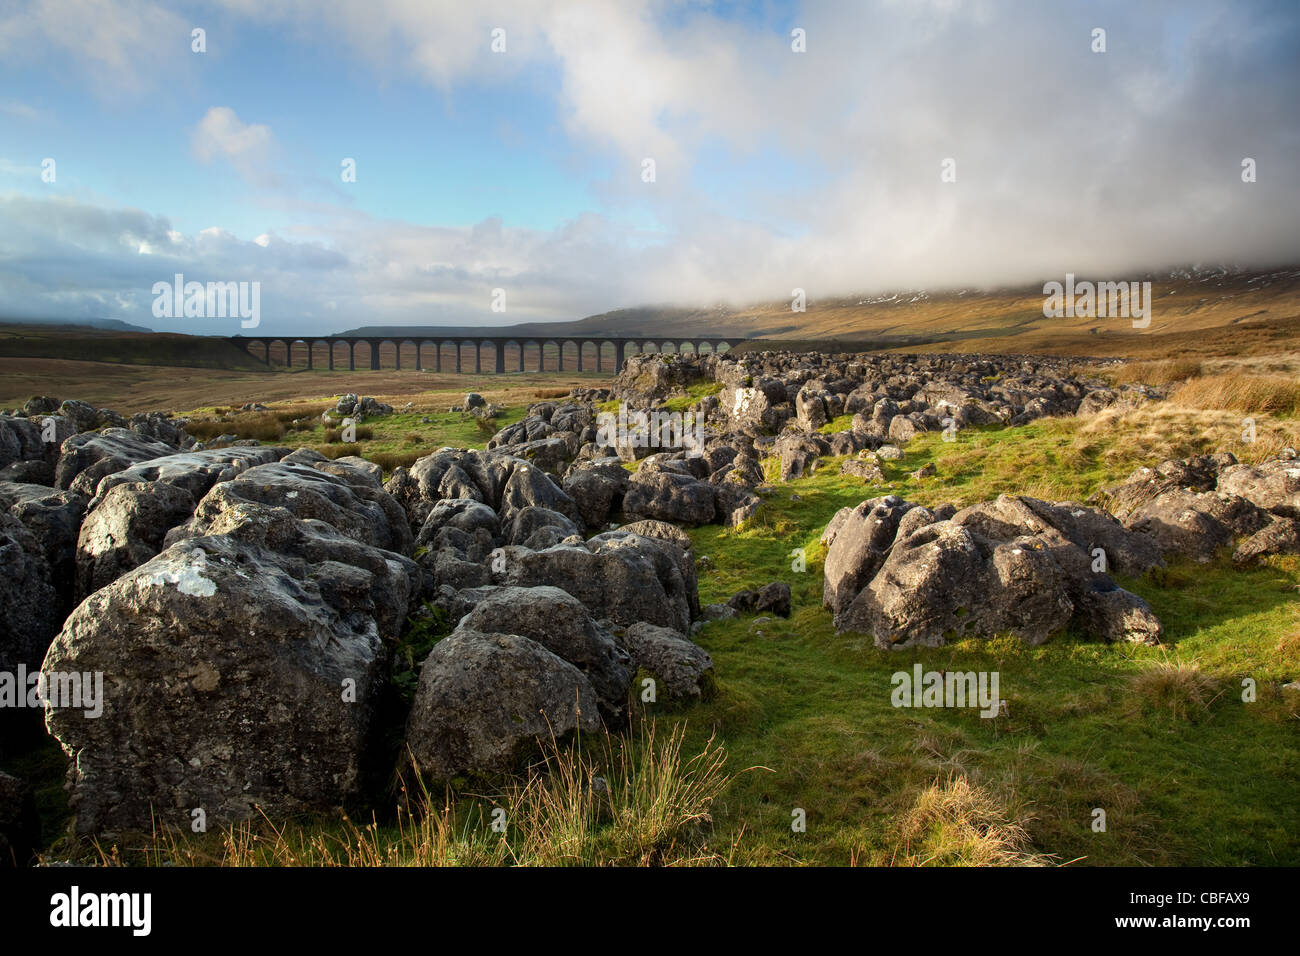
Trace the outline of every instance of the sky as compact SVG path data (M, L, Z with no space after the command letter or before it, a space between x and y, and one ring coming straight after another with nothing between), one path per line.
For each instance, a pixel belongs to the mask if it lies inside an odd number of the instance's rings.
M858 0L797 3L493 0L213 0L204 4L139 0L0 0L0 318L118 319L151 328L200 334L322 334L363 325L495 325L574 318L638 305L735 305L805 296L811 310L820 298L908 289L987 288L1084 274L1119 281L1165 267L1224 264L1262 267L1300 262L1300 3L1290 0ZM257 282L261 304L256 333L235 317L157 316L157 283Z

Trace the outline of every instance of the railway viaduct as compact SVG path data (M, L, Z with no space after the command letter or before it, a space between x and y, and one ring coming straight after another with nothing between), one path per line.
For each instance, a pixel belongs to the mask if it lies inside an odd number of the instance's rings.
M433 347L433 371L444 372L444 346L454 350L454 372L468 372L462 358L466 347L473 349L473 373L484 372L483 352L490 347L489 361L496 374L506 373L506 349L513 346L517 353L517 372L525 372L525 353L530 346L536 350L535 371L542 371L547 347L554 349L557 371L564 371L566 345L576 357L576 371L592 370L604 373L608 364L613 372L621 370L629 354L705 354L726 351L741 343L744 338L696 337L691 338L558 336L448 336L419 334L412 336L364 336L336 335L307 337L275 336L233 336L230 340L238 347L270 365L273 345L283 351L285 364L292 367L295 350L306 351L307 368L316 368L315 354L318 346L325 345L328 369L335 370L336 360L346 361L347 370L357 370L358 346L364 346L364 360L370 370L380 370L380 350L383 345L391 346L395 357L394 369L402 369L402 347L409 346L414 352L414 370L424 370L424 349ZM584 367L584 354L594 359L594 368Z

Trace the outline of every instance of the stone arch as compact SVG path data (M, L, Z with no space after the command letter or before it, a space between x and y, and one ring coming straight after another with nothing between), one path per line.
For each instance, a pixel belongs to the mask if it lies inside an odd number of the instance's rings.
M507 356L512 356L516 359L511 369L518 372L524 372L524 357L523 348L518 339L506 339L499 344L498 371L504 371L507 363Z

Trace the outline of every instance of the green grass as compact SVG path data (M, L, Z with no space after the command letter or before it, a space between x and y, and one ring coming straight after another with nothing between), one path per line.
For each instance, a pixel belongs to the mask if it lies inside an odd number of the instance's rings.
M844 414L834 418L819 429L820 433L825 434L832 434L851 429L854 416L853 414Z
M212 419L189 428L201 439L228 432L270 444L310 447L330 457L358 455L382 466L386 474L399 465L408 465L441 447L482 448L495 431L521 420L526 415L526 406L521 404L508 408L494 420L496 426L484 428L474 416L465 413L418 410L367 419L357 426L357 442L345 444L339 441L339 423L336 419L328 425L320 419L321 412L335 403L317 402L274 406L264 413L237 413L228 409L210 408L196 410Z
M662 407L673 412L684 412L696 406L702 398L711 395L716 395L723 389L723 383L714 381L703 381L687 387L685 394L675 396L663 402Z
M1297 694L1284 699L1273 683L1300 675L1299 559L1280 559L1246 572L1225 559L1208 566L1177 565L1124 585L1147 599L1167 627L1165 648L1099 644L1068 633L1037 649L1013 639L962 642L939 649L880 651L865 635L836 634L821 601L824 526L837 509L888 492L926 503L970 503L1044 482L1077 499L1128 473L1129 464L1078 438L1076 420L1047 420L1023 428L967 430L951 445L936 435L915 439L901 461L884 463L887 484L872 487L840 476L834 461L813 475L774 489L757 516L740 529L693 528L696 555L709 557L700 570L701 602L722 601L733 592L781 579L791 585L795 611L790 621L744 618L708 625L696 638L715 658L719 692L714 700L689 711L688 745L717 733L737 765L763 764L773 771L738 777L716 815L722 841L742 830L758 860L826 863L891 862L899 854L899 823L927 786L955 775L978 782L1012 808L1037 852L1092 865L1300 863L1300 823ZM974 711L894 709L890 704L891 675L920 661L927 670L998 670L1008 716L982 720ZM1208 706L1180 719L1146 700L1135 681L1167 659L1193 663L1222 689ZM789 816L796 806L807 811L807 833L792 833ZM1241 703L1243 677L1258 681L1260 701ZM1107 811L1107 832L1094 834L1090 825L1096 806ZM940 476L917 482L908 475L932 460ZM806 549L807 571L791 570L793 548Z

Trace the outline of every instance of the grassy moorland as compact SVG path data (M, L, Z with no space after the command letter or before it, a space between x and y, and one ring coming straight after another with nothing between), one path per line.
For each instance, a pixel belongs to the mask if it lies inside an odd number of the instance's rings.
M1300 558L1274 558L1244 570L1223 557L1207 565L1181 563L1122 584L1147 599L1167 628L1164 647L1105 645L1068 632L1037 648L1010 638L962 641L943 648L885 652L861 634L836 634L822 602L822 530L838 509L889 492L929 505L974 503L1004 493L1080 501L1141 465L1211 450L1229 450L1248 462L1300 444L1300 394L1284 356L1257 368L1167 359L1113 368L1113 379L1167 383L1169 400L1115 408L1092 417L1041 420L1024 427L968 429L951 442L920 435L874 486L840 474L836 458L794 483L767 485L760 513L741 527L692 529L704 603L780 579L791 585L795 608L791 619L742 617L705 626L696 638L714 657L717 678L710 699L687 708L632 702L633 727L622 734L548 746L532 771L501 779L464 781L447 794L396 785L379 813L292 821L257 821L210 834L141 834L104 846L78 845L50 830L49 859L237 865L282 864L797 864L1300 865L1300 695L1279 686L1300 676ZM445 444L481 448L489 433L470 417L445 411L471 387L508 408L496 425L518 420L528 402L566 392L568 383L555 375L532 380L456 377L432 391L381 394L399 413L363 424L357 445L341 445L319 419L333 399L317 375L293 373L310 395L248 414L209 398L190 410L197 430L364 456L390 467ZM927 670L998 671L1006 712L990 720L963 709L897 709L891 705L891 676L919 662ZM51 741L13 768L36 783L46 822L67 819L59 784L65 760ZM405 645L422 652L446 627L415 625ZM701 386L669 404L686 408L713 388ZM506 833L492 830L492 810L506 810ZM1256 441L1243 441L1244 418L1255 419ZM1242 700L1247 677L1258 687L1254 703ZM1106 831L1092 829L1097 809L1106 811ZM807 818L805 832L791 830L798 810ZM937 468L932 477L913 477L927 463Z
M1269 865L1300 863L1300 750L1300 696L1279 686L1300 676L1300 558L1274 558L1253 569L1235 568L1225 556L1207 566L1181 563L1122 584L1146 598L1166 625L1166 644L1157 648L1101 644L1069 632L1038 648L1011 638L962 641L943 648L883 652L862 634L836 634L821 601L822 529L838 509L887 492L927 504L967 504L1007 492L1079 501L1142 464L1217 448L1254 461L1300 439L1294 406L1279 416L1260 410L1256 393L1206 385L1193 377L1166 402L1114 409L1091 418L1044 419L1022 428L970 429L948 443L936 434L915 439L875 486L841 475L835 458L799 481L767 487L764 508L741 528L704 527L692 530L704 603L779 579L791 584L795 608L791 619L743 617L707 625L696 637L715 660L717 679L711 699L688 708L633 703L634 725L625 734L547 746L533 771L429 794L415 785L391 793L393 811L376 816L251 823L204 835L162 833L89 849L58 840L50 854L120 862L244 865L780 864ZM1006 712L990 720L963 709L899 709L891 706L891 675L919 663L927 670L998 671ZM453 431L464 423L401 421L377 430L363 454L379 454L403 432L425 429L433 446L448 438L482 438ZM1245 394L1241 408L1208 410L1195 404ZM1241 441L1241 415L1257 417L1257 441ZM505 809L506 833L491 829L493 809ZM1243 679L1256 681L1257 700L1243 702ZM912 473L932 462L938 474L918 480ZM1092 829L1096 809L1106 812L1105 832ZM797 810L806 816L806 832L791 830ZM59 764L58 754L43 754L49 771ZM1270 392L1262 404L1287 402Z

